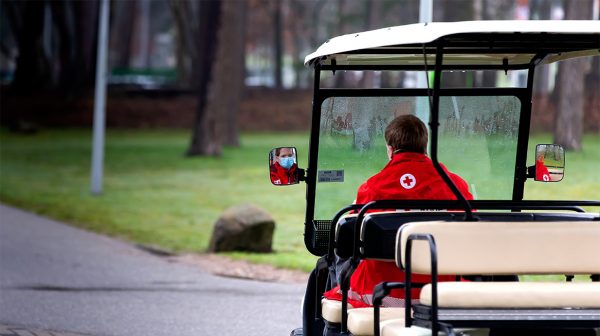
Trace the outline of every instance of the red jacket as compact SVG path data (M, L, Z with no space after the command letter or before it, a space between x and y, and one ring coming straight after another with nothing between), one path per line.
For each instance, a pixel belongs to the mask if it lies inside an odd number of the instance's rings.
M376 200L411 199L446 200L452 200L457 199L435 169L431 160L423 154L408 152L401 152L394 155L391 161L377 174L368 179L364 184L359 187L356 203L363 204ZM391 281L404 282L405 276L404 272L397 268L395 263L373 260L363 260L352 275L350 285L349 302L354 307L364 307L372 305L372 293L374 286L383 281ZM449 172L442 164L442 166L466 199L472 199L467 183L457 175ZM404 290L394 290L389 297L384 300L384 306L404 306ZM325 293L325 298L341 300L341 293L339 286ZM422 275L414 275L413 281L419 283L428 283L432 279L428 276ZM439 281L454 281L456 276L440 276ZM413 298L418 299L420 290L414 288L412 292Z
M543 160L538 160L540 161L536 161L536 166L535 164L536 170L536 176L535 180L540 181L550 181L550 175L548 170L546 166L544 165Z
M274 164L270 166L270 177L273 184L280 185L285 185L292 184L296 182L297 174L297 164L294 163L290 168L291 169L286 169L281 166L278 161L274 163Z

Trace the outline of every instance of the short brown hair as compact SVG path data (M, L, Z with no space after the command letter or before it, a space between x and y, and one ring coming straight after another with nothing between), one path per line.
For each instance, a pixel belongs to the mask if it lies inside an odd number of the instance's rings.
M385 138L387 145L391 146L394 151L398 150L410 152L414 152L426 154L427 150L428 136L427 129L425 125L420 119L413 115L401 115L392 120L386 128L385 133Z

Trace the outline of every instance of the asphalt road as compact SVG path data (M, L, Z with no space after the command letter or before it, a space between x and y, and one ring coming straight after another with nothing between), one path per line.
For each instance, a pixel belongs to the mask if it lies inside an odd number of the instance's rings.
M211 275L191 266L172 262L137 249L123 242L81 230L4 205L0 205L0 325L14 325L32 328L96 335L126 335L130 336L177 335L288 335L292 329L301 326L300 311L304 285L261 282L218 277Z

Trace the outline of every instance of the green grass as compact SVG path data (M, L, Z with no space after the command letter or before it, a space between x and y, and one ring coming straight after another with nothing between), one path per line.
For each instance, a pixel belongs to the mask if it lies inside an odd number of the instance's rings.
M307 167L308 133L282 134L243 134L240 148L225 148L222 158L184 158L189 138L188 131L111 131L107 133L104 193L100 196L91 196L89 187L91 134L86 130L46 130L34 135L17 135L0 129L0 201L11 204L94 231L142 244L155 245L178 252L203 252L207 247L214 222L225 209L235 204L246 203L256 204L272 214L277 224L274 239L275 254L230 253L230 256L284 268L296 268L308 271L314 266L315 258L306 251L303 241L305 198L305 186L274 187L269 181L267 155L271 147L292 145L298 147L300 167ZM600 166L600 135L585 135L582 152L568 152L566 156L566 175L561 183L526 182L525 199L600 199L600 180L598 173ZM352 201L360 181L350 177L343 185L346 191L340 192L342 185L322 184L318 188L333 188L330 192L338 197L340 203L347 204ZM375 172L385 163L385 152L383 147L380 152L375 149L369 155L376 168L364 166L364 161L357 163L363 169ZM537 135L530 139L530 149L538 143L551 143L550 135ZM333 163L344 159L333 155ZM454 170L454 163L447 161L449 169ZM527 162L533 164L533 156Z
M242 136L240 148L225 148L222 158L185 158L184 154L189 140L189 132L182 131L108 131L106 140L104 192L101 196L91 196L89 188L91 133L83 130L46 130L34 135L18 135L2 130L0 134L0 200L77 226L137 243L154 245L178 252L188 251L203 252L208 244L214 222L225 209L235 204L252 203L271 213L276 222L273 254L235 254L231 256L283 267L310 270L314 265L315 258L306 251L303 241L305 189L302 185L275 188L269 181L267 156L270 149L282 145L298 146L300 164L306 166L308 138L306 134L246 134Z
M582 150L578 152L567 151L565 158L566 162L565 167L565 174L562 181L546 183L529 180L526 183L524 199L531 199L550 200L554 199L559 200L577 199L600 200L600 134L589 134L584 137L582 144ZM552 143L552 136L545 134L531 137L529 143L530 151L528 159L528 164L533 165L534 161L534 149L536 144L545 144ZM588 209L598 213L597 206L595 209Z

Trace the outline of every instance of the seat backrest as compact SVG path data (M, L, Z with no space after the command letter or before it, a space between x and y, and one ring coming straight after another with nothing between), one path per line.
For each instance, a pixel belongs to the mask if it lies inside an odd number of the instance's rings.
M361 253L365 258L389 261L394 261L395 257L395 249L396 233L401 226L407 223L417 221L448 221L461 220L465 217L463 213L457 213L433 211L393 211L389 212L371 213L367 214L362 222L360 227Z
M394 261L395 257L395 243L396 233L399 227L406 223L414 221L451 220L459 220L465 217L460 213L436 212L410 212L390 210L384 210L382 211L373 211L366 214L360 226L360 232L361 256L365 258L390 261ZM345 259L353 255L354 242L356 222L358 215L355 213L344 215L337 221L335 231L335 241L336 247L335 252L338 257Z
M440 211L389 211L387 212L369 213L365 217L360 226L361 253L364 258L394 261L396 252L396 235L399 228L403 225L410 222L437 221L464 221L464 212ZM551 213L511 212L480 212L476 216L483 221L570 221L593 220L595 214ZM342 246L343 236L352 241L353 237L354 227L352 222L352 226L344 226L340 231L338 247ZM351 253L353 244L349 243L349 249L340 248L340 252Z
M353 255L353 251L354 243L353 245L354 229L356 224L357 214L348 214L343 216L337 221L335 231L335 254L339 257L344 259L348 258Z
M396 264L403 269L406 265L405 252L407 238L412 234L432 234L436 244L438 267L438 274L485 275L518 274L600 274L600 221L573 221L469 222L435 222L414 222L405 224L398 230L396 244ZM412 242L412 273L430 274L432 269L428 242L421 240Z

